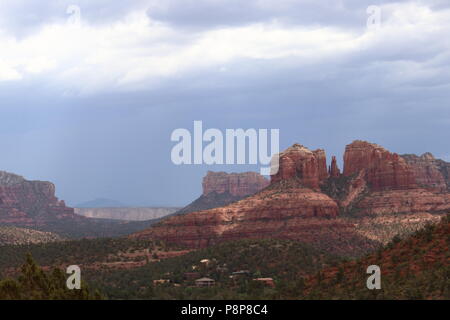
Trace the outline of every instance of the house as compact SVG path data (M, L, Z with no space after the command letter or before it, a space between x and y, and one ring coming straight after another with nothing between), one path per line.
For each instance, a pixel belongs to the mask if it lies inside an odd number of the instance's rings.
M195 280L195 283L197 287L210 287L215 285L215 280L205 277L203 278L202 278Z
M200 262L201 264L208 265L211 263L211 260L207 259L202 259Z
M244 276L250 276L251 274L249 270L241 270L233 272L232 273L230 277L231 278L236 278Z
M273 279L271 278L256 278L252 280L260 282L269 287L275 288L273 287L275 287L275 283Z

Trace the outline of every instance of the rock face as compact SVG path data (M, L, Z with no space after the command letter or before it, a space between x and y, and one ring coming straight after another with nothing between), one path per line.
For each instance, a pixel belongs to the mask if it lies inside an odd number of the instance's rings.
M357 174L361 171L365 171L366 179L371 189L377 191L391 189L405 189L418 187L413 172L404 159L397 154L389 152L381 146L363 141L355 141L346 147L344 158L344 176L348 177Z
M354 225L338 218L339 212L339 207L336 201L320 191L320 186L328 177L325 152L321 150L311 151L303 146L295 144L280 155L280 168L277 174L271 177L270 186L251 196L223 207L208 210L198 211L164 220L156 226L142 232L136 233L131 237L160 239L185 245L196 248L212 245L222 241L246 238L263 238L271 237L285 239L293 239L314 244L322 249L337 253L354 253L374 246L373 242L360 236L354 231Z
M58 200L55 196L55 187L51 182L35 181L26 181L23 177L13 174L1 171L0 174L0 223L28 225L40 225L46 222L68 218L76 218L73 209L66 207L64 201Z
M431 153L425 153L420 156L408 154L409 155L401 155L411 167L413 171L417 184L422 187L435 189L438 191L445 191L450 185L448 178L448 166L444 161L435 159Z
M329 168L329 177L334 178L335 178L339 177L341 173L340 170L337 165L337 161L335 156L332 156L332 160L331 165Z
M271 182L274 183L284 180L295 178L299 179L299 182L304 186L313 189L318 190L323 181L328 178L328 174L326 162L326 158L324 150L319 149L314 151L311 151L307 148L299 144L295 144L280 154L279 163L279 170L277 174L271 177Z
M36 229L40 231L48 231L69 238L115 237L122 236L147 228L155 222L154 220L142 221L124 221L100 219L90 219L74 213L74 209L66 206L64 202L57 199L55 195L55 187L52 183L39 181L29 181L20 176L13 174L0 171L0 225Z
M419 157L413 156L404 158L377 145L363 141L355 141L346 147L344 158L344 171L342 175L337 166L336 158L332 157L331 166L327 172L326 156L323 150L312 151L297 143L280 154L280 168L276 175L271 176L271 185L252 196L219 208L194 212L166 219L155 226L142 232L136 233L131 237L159 239L186 245L190 247L202 247L211 245L221 241L245 238L283 238L306 242L331 252L341 254L356 254L372 248L378 243L384 243L397 233L406 229L411 232L428 221L432 222L436 221L436 216L450 211L450 195L445 187L448 186L448 164L440 160L432 160L429 155ZM374 231L369 230L372 219L383 230ZM399 213L403 214L404 219L392 219ZM402 228L403 221L407 224L407 228Z
M269 238L292 239L314 244L322 249L337 253L347 253L369 248L374 244L352 232L353 225L337 218L339 209L337 203L326 195L304 187L294 179L289 181L282 181L274 183L268 188L252 196L224 207L190 213L186 215L176 216L163 221L158 225L142 232L136 233L131 237L144 239L149 238L162 240L177 243L195 248L204 247L224 241L246 238Z
M269 181L259 174L255 172L234 173L216 172L208 171L207 175L203 179L203 195L207 195L213 192L220 194L226 193L236 197L242 197L253 194L268 186Z
M205 210L223 206L238 201L263 189L269 185L269 181L258 173L254 172L235 173L217 172L208 171L207 175L203 179L203 192L201 196L187 206L176 212L176 214L185 214L191 212Z

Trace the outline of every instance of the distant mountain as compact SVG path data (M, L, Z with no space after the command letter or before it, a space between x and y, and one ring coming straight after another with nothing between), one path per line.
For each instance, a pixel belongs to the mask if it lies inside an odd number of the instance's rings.
M149 220L158 219L174 213L180 208L173 207L133 207L129 208L125 207L108 207L98 208L94 207L92 208L75 208L75 213L82 216L90 218L105 219L119 220L134 221L145 221Z
M96 199L80 203L76 205L75 204L75 208L116 208L129 207L129 206L118 201L110 199L104 198L96 198Z

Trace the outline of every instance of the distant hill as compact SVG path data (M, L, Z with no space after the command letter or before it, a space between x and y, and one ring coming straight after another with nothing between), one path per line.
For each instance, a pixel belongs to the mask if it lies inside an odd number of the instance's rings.
M118 201L110 199L104 198L96 198L96 199L80 203L74 206L76 208L114 208L129 207L129 206Z

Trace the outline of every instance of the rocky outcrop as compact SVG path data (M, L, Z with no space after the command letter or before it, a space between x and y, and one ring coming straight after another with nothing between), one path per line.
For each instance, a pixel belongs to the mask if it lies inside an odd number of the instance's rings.
M303 187L294 180L275 183L268 188L252 196L224 207L203 211L194 212L186 215L172 217L149 229L132 235L133 238L152 238L180 244L195 248L206 247L223 241L247 238L269 238L292 239L309 243L326 250L337 253L354 253L372 246L373 243L352 232L353 225L337 218L339 209L337 203L325 194Z
M175 214L183 214L225 206L231 203L238 201L263 189L269 185L269 181L261 175L255 172L234 173L216 172L208 171L207 175L203 178L203 192L201 196L185 207L176 212Z
M341 174L340 170L337 165L337 161L335 156L332 156L332 159L331 164L329 168L329 177L334 178L336 178L340 176Z
M158 239L181 244L196 248L212 245L222 241L246 238L270 238L293 239L313 244L323 249L337 253L353 254L374 246L373 242L360 236L354 230L354 225L338 218L339 212L338 203L327 195L319 191L320 184L324 182L328 176L325 154L323 150L311 151L303 146L296 144L288 149L280 155L280 171L272 177L270 186L251 196L223 207L207 210L194 212L184 215L172 217L147 230L132 235L132 237Z
M326 156L324 150L320 149L313 151L311 151L307 148L299 144L295 144L283 152L279 156L279 169L276 175L271 176L271 182L276 183L280 181L295 178L305 187L318 190L321 184L328 178L328 174L326 160Z
M445 161L435 159L431 153L425 153L420 156L414 155L412 154L402 155L402 158L405 159L409 166L412 168L417 184L422 187L434 189L438 191L446 191L448 187L450 180L448 180L448 173L447 169L450 164L443 162Z
M344 158L344 174L348 179L345 199L339 203L345 212L350 212L355 216L360 216L405 213L410 214L424 212L442 213L450 209L450 201L445 178L441 171L443 161L436 160L429 152L421 156L411 155L400 156L390 152L378 145L362 141L356 141L346 147Z
M360 171L364 171L366 180L372 190L377 191L393 189L406 189L418 187L417 186L413 171L404 159L396 153L392 153L378 145L364 141L358 140L346 146L344 157L344 176L358 175Z
M269 181L259 174L255 172L234 173L216 172L208 171L207 175L203 179L203 195L207 195L213 192L220 194L227 193L232 196L237 197L242 197L253 194L268 186Z
M0 223L28 225L38 225L46 223L44 222L76 217L72 208L68 208L63 201L58 200L55 195L55 187L51 182L35 181L29 181L20 176L4 172L0 172Z
M148 228L156 221L154 220L142 221L127 221L87 218L74 213L74 209L66 206L64 202L57 199L55 195L55 187L51 182L35 181L29 181L20 176L4 172L0 172L0 225L11 226L26 228L32 228L41 231L48 231L69 238L115 237L120 236L124 236L134 232Z
M361 217L371 215L376 216L383 215L419 213L421 212L442 213L450 212L450 194L433 192L433 190L421 189L410 189L408 190L395 190L371 192L354 205L354 215Z

